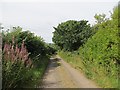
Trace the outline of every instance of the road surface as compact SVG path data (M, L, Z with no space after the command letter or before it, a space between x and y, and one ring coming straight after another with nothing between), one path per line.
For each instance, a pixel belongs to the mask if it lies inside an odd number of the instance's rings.
M42 81L42 86L39 87L41 88L98 88L98 86L92 81L88 79L79 71L70 66L69 64L64 61L59 57L55 58L51 58L50 61L49 65L46 71Z

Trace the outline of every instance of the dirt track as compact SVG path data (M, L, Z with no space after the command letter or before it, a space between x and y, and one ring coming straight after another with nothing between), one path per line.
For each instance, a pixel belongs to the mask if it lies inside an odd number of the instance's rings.
M43 78L42 86L40 87L45 88L98 88L95 84L95 83L86 78L82 73L79 73L81 72L73 68L67 63L64 61L59 57L56 58L52 58L50 59L50 63L47 69Z

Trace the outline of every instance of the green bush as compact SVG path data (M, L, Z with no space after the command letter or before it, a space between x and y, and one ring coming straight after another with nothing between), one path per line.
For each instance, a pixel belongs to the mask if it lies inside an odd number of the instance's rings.
M48 57L49 56L55 53L56 52L56 48L55 50L54 47L44 42L44 41L41 37L33 35L35 34L33 33L32 33L29 31L22 31L22 28L20 27L13 27L10 31L6 32L3 33L3 45L4 47L5 42L10 43L12 42L12 38L14 38L14 44L17 44L19 48L22 44L22 41L24 41L24 43L28 52L29 52L29 55L32 61L38 63L43 62L39 60L41 59L36 59L38 58L42 58L44 56Z
M85 74L86 73L90 78L94 79L98 79L97 80L100 85L101 83L103 87L117 87L118 85L118 73L120 62L120 57L118 53L119 52L118 47L119 43L118 24L118 18L114 18L112 20L108 20L105 22L101 23L101 24L98 30L95 35L90 38L89 39L83 46L83 47L80 48L79 53L80 53L83 60L83 63L86 68ZM98 76L99 78L99 79L97 78ZM118 9L114 9L116 10ZM115 12L117 11L113 11ZM115 17L115 15L113 16Z
M41 82L41 78L44 73L45 70L47 65L48 65L49 59L52 54L55 53L56 49L55 51L54 47L49 46L49 44L45 43L43 39L40 37L34 35L34 33L32 33L29 31L22 31L22 28L18 27L13 27L11 31L3 32L2 31L3 39L2 49L3 51L3 61L2 59L3 65L3 85L3 89L6 88L17 88L32 87L32 88L36 86ZM32 61L32 65L30 64Z

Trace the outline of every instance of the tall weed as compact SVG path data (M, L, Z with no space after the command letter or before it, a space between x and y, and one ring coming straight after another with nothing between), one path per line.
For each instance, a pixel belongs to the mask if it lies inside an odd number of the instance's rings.
M11 88L22 87L23 83L24 83L28 80L29 80L31 76L30 73L31 70L33 66L31 61L29 57L29 53L28 53L26 48L24 44L24 40L22 43L21 48L18 48L18 47L17 43L15 46L14 43L14 38L12 42L12 43L9 44L5 43L3 50L2 66L3 70L2 68L3 77L2 82L2 87L5 88ZM28 74L29 72L29 76Z

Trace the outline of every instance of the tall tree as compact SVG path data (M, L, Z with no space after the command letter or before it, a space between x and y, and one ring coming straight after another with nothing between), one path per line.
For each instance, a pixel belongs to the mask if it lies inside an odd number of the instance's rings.
M86 41L91 35L91 29L90 24L87 24L88 21L84 20L78 21L73 20L69 20L69 21L64 22L60 24L56 27L54 27L55 31L52 33L54 34L52 39L54 40L52 41L62 49L69 50L67 51L77 50L80 46L81 45L86 42Z

